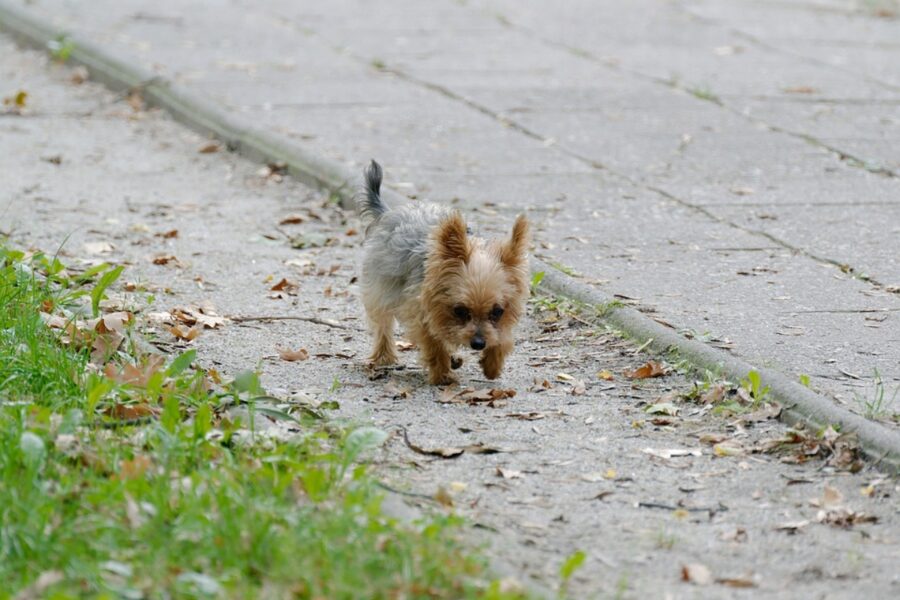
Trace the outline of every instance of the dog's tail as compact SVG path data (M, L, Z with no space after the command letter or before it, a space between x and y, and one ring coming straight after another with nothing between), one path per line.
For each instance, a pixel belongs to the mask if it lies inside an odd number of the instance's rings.
M379 219L389 209L382 200L380 194L380 189L383 176L383 172L381 166L373 159L364 172L364 189L357 201L357 210L360 217L364 222L369 223L373 222Z

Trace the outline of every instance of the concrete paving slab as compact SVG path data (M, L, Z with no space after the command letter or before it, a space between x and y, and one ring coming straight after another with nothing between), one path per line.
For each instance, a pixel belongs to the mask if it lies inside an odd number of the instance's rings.
M891 125L879 132L876 123L893 121L895 91L870 78L762 46L736 34L729 23L699 19L674 4L652 1L571 3L548 16L538 3L480 2L422 6L402 3L374 8L352 1L298 7L289 2L238 3L213 14L170 0L140 7L102 0L76 9L61 0L44 0L31 9L108 42L110 47L221 101L224 106L344 164L359 167L373 155L387 165L403 193L460 197L442 190L464 190L463 206L502 198L510 213L526 208L544 209L548 198L575 198L539 232L538 242L550 245L573 234L588 239L587 248L548 246L545 253L595 279L612 279L626 293L652 299L659 315L679 327L730 332L738 342L735 350L799 373L800 341L772 333L757 344L754 322L778 323L769 291L754 278L737 273L760 265L743 255L723 264L719 251L675 252L709 229L721 248L730 237L740 248L778 247L782 292L797 308L826 306L828 299L885 290L846 276L826 261L845 263L859 276L863 267L893 277L893 230L866 207L873 196L888 203L896 194L896 178L879 178L841 158L842 152L889 161ZM647 239L676 240L676 244L652 243L652 264L680 266L669 275L653 278L623 259L620 271L600 271L596 257L604 253L604 229L585 218L597 209L606 210L607 192L627 188L637 203L608 214L609 228L624 232L610 243L629 250ZM844 120L841 112L818 115L819 106L760 101L759 97L796 97L784 87L803 85L825 89L835 97L862 98L857 141L829 123ZM886 340L865 322L847 318L840 334L861 357ZM779 212L776 221L729 206L735 202L760 203L800 202L812 198L814 218L801 209ZM832 347L833 321L824 318L811 338L821 340L823 350ZM835 229L837 220L852 224L835 242L820 240L809 223L819 223L822 235ZM845 398L854 389L841 381L821 382L822 388ZM883 248L851 243L860 234L884 238ZM805 142L802 136L829 133L829 144ZM597 169L604 160L632 182ZM886 360L886 377L900 378L900 368ZM765 111L767 126L741 110ZM555 110L569 93L573 110ZM739 91L720 106L716 95ZM593 169L604 177L599 187L589 173ZM623 226L637 214L653 217ZM730 315L748 315L735 328ZM715 297L694 292L721 289Z

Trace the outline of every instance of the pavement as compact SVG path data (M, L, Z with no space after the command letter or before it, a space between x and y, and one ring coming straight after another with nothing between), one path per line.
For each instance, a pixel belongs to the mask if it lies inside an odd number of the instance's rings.
M310 3L233 0L211 9L199 0L140 2L37 0L26 3L28 11L216 101L223 109L355 170L374 156L386 167L386 184L409 197L454 203L474 214L487 232L498 229L522 208L537 222L537 255L693 337L728 350L752 364L774 368L796 380L807 375L813 387L847 409L863 413L878 391L874 373L879 372L890 393L900 385L900 86L897 3L893 1L699 1L567 2L549 11L544 3L503 0L367 3L356 0ZM890 423L899 410L896 403L874 415Z
M375 425L393 434L373 459L375 472L412 507L463 515L472 543L486 544L495 568L522 584L552 591L560 584L559 567L577 550L587 555L567 587L571 598L671 598L887 598L897 595L900 552L900 514L897 509L898 483L871 463L858 470L835 444L788 431L769 409L720 416L711 404L681 399L695 384L676 369L661 377L632 381L622 374L655 358L586 315L559 310L556 298L532 301L515 351L495 389L516 391L510 398L463 396L428 386L414 355L403 346L400 369L374 373L364 365L369 342L358 297L355 266L361 249L358 222L327 196L230 153L136 100L84 81L78 70L52 63L40 52L18 50L8 38L0 36L0 98L26 90L25 107L5 107L0 118L0 146L2 229L18 247L57 251L72 270L105 261L126 265L121 287L111 291L112 299L136 310L146 338L168 353L196 347L200 364L227 379L248 368L259 368L263 384L287 412L313 406L339 419ZM188 343L155 324L161 313L193 305L212 306L229 321ZM459 373L464 385L487 388L472 356ZM256 424L260 437L284 431L265 418ZM284 361L279 350L307 352L307 360Z

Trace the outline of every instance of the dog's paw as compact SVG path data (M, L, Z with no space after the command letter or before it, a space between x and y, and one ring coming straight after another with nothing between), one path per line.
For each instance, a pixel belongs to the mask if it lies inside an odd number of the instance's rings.
M464 363L463 358L459 356L453 355L451 358L451 369L456 370L462 367Z

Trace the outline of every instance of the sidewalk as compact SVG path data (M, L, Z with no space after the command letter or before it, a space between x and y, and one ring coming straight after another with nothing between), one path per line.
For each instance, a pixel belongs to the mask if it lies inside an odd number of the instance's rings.
M379 7L348 1L297 6L296 2L234 2L210 12L202 2L165 0L144 5L98 0L87 5L43 0L27 8L221 102L223 107L356 169L375 156L387 167L387 184L412 197L451 202L481 214L481 227L490 232L524 207L538 224L538 255L643 308L688 335L728 349L752 363L776 368L793 377L810 376L811 385L856 412L875 394L873 375L877 368L891 392L900 382L900 294L900 75L897 71L896 18L857 3L629 2L567 4L548 16L538 4L493 0L433 3L396 2ZM894 406L878 413L887 422L899 410Z
M28 111L0 119L0 147L8 208L2 223L18 246L60 250L73 266L104 260L128 266L122 280L148 292L133 295L138 305L153 295L152 312L208 302L233 321L204 332L190 345L158 331L162 348L197 347L199 362L226 378L257 364L268 392L291 399L284 410L316 405L339 418L368 423L396 433L377 457L378 470L388 484L428 510L450 510L469 519L473 541L489 543L493 557L521 582L555 588L563 559L580 549L588 558L571 582L571 597L734 597L735 587L751 586L769 598L889 596L898 584L894 573L900 551L895 482L868 468L854 475L814 459L807 465L782 463L799 449L793 447L784 455L749 451L788 434L766 411L720 418L706 406L673 399L692 387L681 374L630 382L620 373L649 359L638 349L548 301L532 306L519 345L498 385L518 394L498 402L445 403L449 396L427 385L410 352L400 354L407 368L373 381L363 365L368 348L354 277L360 235L352 233L355 221L321 195L225 152L198 152L209 142L171 122L165 115L122 100L90 83L71 84L73 72L0 38L0 69L5 87L29 92ZM846 503L857 514L878 517L878 523L830 523ZM480 389L485 384L470 358L461 371L464 381ZM285 236L331 240L325 247L292 248ZM278 349L307 349L310 358L293 363L280 360ZM441 459L422 450L473 447L455 459ZM596 378L597 365L611 372L612 381ZM272 291L282 277L297 285ZM407 430L410 446L396 431Z

